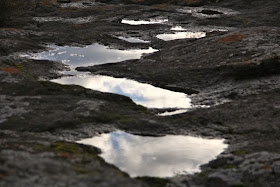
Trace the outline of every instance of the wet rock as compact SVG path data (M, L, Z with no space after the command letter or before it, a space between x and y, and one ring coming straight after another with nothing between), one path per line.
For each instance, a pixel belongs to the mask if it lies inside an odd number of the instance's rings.
M280 62L279 57L275 54L267 56L264 56L240 63L230 64L227 65L227 67L232 68L232 72L234 77L237 79L250 79L258 77L266 76L270 76L275 74L279 74L280 72L278 71L280 66Z
M72 1L70 0L57 0L58 3L70 3Z
M279 92L280 79L279 74L279 2L259 0L251 1L236 0L216 1L164 1L167 4L156 4L163 1L119 1L102 4L94 3L90 6L77 6L69 3L57 5L56 1L40 1L37 7L35 1L30 1L30 6L22 7L23 11L15 12L12 19L4 24L5 28L0 28L0 114L1 118L0 151L0 186L23 185L53 186L57 185L89 186L93 184L106 186L119 185L126 186L152 184L166 185L167 181L152 179L132 179L112 166L105 163L99 158L96 151L70 143L57 140L75 140L118 129L137 134L158 136L168 134L191 134L210 137L225 137L230 145L224 156L204 166L201 173L196 175L185 175L168 179L169 185L178 186L186 185L193 186L279 186L279 115ZM132 44L109 36L137 37L150 41L153 47L159 49L157 53L145 56L140 59L92 67L77 68L80 70L113 76L130 78L175 90L191 94L193 104L209 105L209 108L201 108L182 114L163 117L156 116L157 112L134 104L129 98L97 92L77 86L62 86L46 81L63 76L58 72L67 69L62 63L27 59L19 55L23 53L31 53L45 50L47 44L84 46L97 42L118 49L131 49L146 48L148 44ZM191 31L214 32L201 39L161 42L154 37L158 34L169 32L171 28L178 25ZM121 24L121 20L125 18L136 20L148 20L157 17L168 18L168 22L158 25L147 25L137 26ZM190 7L173 6L180 4L196 6L209 4L212 6ZM144 6L140 4L154 4L151 6ZM15 131L3 131L5 129Z
M190 6L199 6L204 5L206 4L215 2L216 3L220 1L221 0L174 0L176 1L168 0L152 0L154 1L146 0L98 0L99 2L106 3L119 3L134 4L147 5L164 4L166 3L167 4L185 5Z
M29 103L27 102L21 101L24 100L24 97L18 97L14 98L14 102L12 102L12 98L8 96L4 95L0 95L0 123L2 123L6 121L9 118L15 115L16 116L20 116L23 114L30 112L31 110L28 109Z
M206 9L199 12L200 13L210 15L220 14L224 14L221 12L213 10L208 10Z
M36 185L37 186L67 185L84 186L93 185L91 184L106 186L118 185L127 186L145 186L145 184L137 180L128 178L128 175L120 171L113 166L108 164L98 156L100 150L92 147L63 141L59 141L47 136L43 137L39 137L35 134L17 134L16 132L4 131L0 131L1 136L0 149L1 147L0 156L1 165L0 176L0 185L3 186L9 185L18 186Z
M97 111L99 110L100 105L102 105L102 102L99 102L87 100L82 100L78 102L77 105L84 106L88 108L88 110L92 110Z
M215 161L211 162L211 163L207 168L204 175L200 174L201 178L206 181L206 186L213 186L217 185L222 186L236 186L238 185L243 186L266 185L274 185L279 184L279 179L278 181L276 174L271 170L272 166L276 166L278 162L279 155L271 153L263 152L259 152L252 154L248 154L245 156L239 157L241 156L230 156L220 157Z
M274 172L278 175L280 174L280 161L276 161L278 162L273 163L273 165L271 166Z

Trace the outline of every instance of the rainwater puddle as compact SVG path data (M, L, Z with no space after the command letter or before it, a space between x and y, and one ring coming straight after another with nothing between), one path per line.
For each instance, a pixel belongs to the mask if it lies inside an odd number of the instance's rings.
M91 138L81 140L76 143L80 143L94 146L100 148L102 151L101 157L107 162L113 164L123 171L127 172L132 177L144 176L159 177L170 177L181 174L193 174L200 171L200 166L214 159L227 148L227 144L225 144L223 139L207 139L196 137L176 135L169 135L161 137L151 137L134 135L120 131L116 131L108 134L104 134Z
M140 40L142 39L131 37L127 37L129 38L123 37L119 37L117 38L125 41L126 41L130 43L150 43L150 41Z
M185 109L192 108L191 101L187 94L183 93L175 92L153 86L149 84L141 83L136 81L123 78L117 78L106 76L97 75L95 76L88 74L84 74L86 75L81 75L69 77L63 77L59 79L55 79L51 81L61 84L68 85L74 84L82 86L86 88L103 92L113 93L126 96L131 98L135 103L149 108L156 108L160 109L167 108L174 108Z
M173 27L169 30L176 31L186 31L188 29L186 29L181 26L175 26Z
M188 109L180 109L178 110L172 111L168 111L158 114L158 116L170 116L174 115L181 114L185 113L189 111Z
M55 61L60 61L66 64L71 66L73 68L84 66L89 66L101 64L112 63L133 59L140 59L144 53L152 53L158 51L152 48L145 49L131 50L126 50L112 49L106 46L97 43L84 47L63 46L63 47L55 45L51 45L48 47L54 49L49 51L33 54L29 56L34 59L39 59Z
M160 34L156 36L158 38L162 40L167 41L179 39L194 38L202 38L206 36L206 33L204 32L174 32L176 33L166 34Z
M218 7L185 7L181 9L177 9L178 12L183 13L191 14L193 17L202 18L219 18L224 15L233 15L238 14L238 12L231 9L224 8Z
M158 19L142 20L134 20L124 19L120 22L124 24L135 25L151 24L161 24L169 21L167 20L169 19Z
M183 31L188 32L195 32L193 33L202 32L206 32L204 33L216 31L217 32L227 32L232 30L236 30L235 29L234 27L227 27L211 26L193 26L189 27L189 26L184 27L177 25L178 26L173 26L170 30L172 31L179 32Z
M158 51L152 48L135 50L125 50L111 49L108 47L98 44L94 44L86 47L78 47L66 46L62 47L54 45L48 46L54 50L52 50L27 56L36 59L42 59L56 61L61 61L71 67L71 71L63 72L65 74L70 74L74 75L51 80L53 82L66 85L79 85L93 90L123 95L131 98L135 103L150 108L165 109L173 109L177 110L168 114L158 114L164 116L186 112L193 107L191 103L191 100L186 93L175 92L160 88L147 84L123 78L117 78L106 76L96 75L92 75L88 73L75 71L75 67L98 65L98 64L113 63L131 59L140 59L143 53L152 53ZM184 112L180 111L184 110Z

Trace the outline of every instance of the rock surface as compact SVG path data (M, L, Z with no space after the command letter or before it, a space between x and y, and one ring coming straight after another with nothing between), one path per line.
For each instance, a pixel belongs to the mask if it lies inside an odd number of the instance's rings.
M89 1L72 1L64 5L55 1L37 1L29 0L22 10L15 9L0 30L0 186L111 186L115 185L130 186L279 186L280 158L279 153L280 79L279 75L280 53L280 27L279 2L260 0L249 1L237 0L211 1L174 1L159 5L156 1L146 6L146 1L104 1L100 3ZM99 151L94 148L73 143L74 140L90 137L99 133L112 131L117 129L136 134L159 136L167 134L192 135L226 138L229 148L217 159L202 167L202 172L194 175L181 175L169 179L147 178L131 178L113 166L106 163L98 156ZM118 95L102 93L73 85L65 86L49 82L49 80L63 76L59 71L70 69L61 63L43 60L34 60L23 57L22 54L46 50L48 44L85 46L96 42L118 49L134 49L152 47L160 51L153 54L145 55L139 60L133 60L90 67L78 67L78 71L89 71L93 73L134 79L141 82L146 82L161 87L190 94L194 105L209 105L211 108L199 108L183 114L165 117L156 116L158 111L135 105L129 98ZM171 33L170 29L175 26L181 26L190 31L202 31L208 33L205 38L163 41L156 38L156 34ZM168 23L136 26L120 23L123 18L134 20L168 19ZM130 43L117 38L121 37L136 37L152 43Z

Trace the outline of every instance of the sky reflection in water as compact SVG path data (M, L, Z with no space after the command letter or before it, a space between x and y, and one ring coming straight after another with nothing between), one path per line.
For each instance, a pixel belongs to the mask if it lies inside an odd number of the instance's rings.
M83 66L88 66L101 64L118 62L131 59L140 59L143 53L152 53L158 51L150 47L149 49L128 50L124 50L112 49L106 46L96 43L85 47L81 47L65 46L63 47L55 45L50 45L49 47L54 49L54 50L33 54L31 57L35 59L42 59L56 61L61 61L66 64L72 66L73 68Z
M169 21L167 20L169 19L158 19L142 20L134 20L124 19L120 22L124 24L134 25L138 25L153 24L161 24Z
M206 33L204 32L175 32L177 33L167 34L160 34L156 36L158 38L162 40L167 41L178 39L195 38L201 38L206 36Z
M192 174L200 171L200 165L205 164L212 160L227 148L227 144L223 143L224 139L206 139L188 136L170 135L162 137L152 137L132 135L121 131L117 131L107 134L103 134L99 136L78 141L78 143L86 144L95 146L101 149L103 153L101 155L107 162L115 165L122 170L128 173L132 177L143 176L166 177L171 177L177 174L182 174L187 173Z
M176 31L185 31L188 29L186 29L181 26L174 26L169 30Z
M130 97L135 103L149 108L191 108L191 99L187 97L187 95L183 93L175 92L156 87L151 85L123 78L117 78L106 76L99 76L101 75L93 76L88 74L86 75L67 77L63 77L59 79L51 80L54 82L62 84L73 84L78 85L95 90L123 95Z
M130 43L150 43L150 41L140 40L142 39L131 37L117 37L120 39L126 41Z

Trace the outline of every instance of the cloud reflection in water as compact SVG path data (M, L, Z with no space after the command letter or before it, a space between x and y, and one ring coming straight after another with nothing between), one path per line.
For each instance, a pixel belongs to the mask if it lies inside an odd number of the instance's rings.
M158 19L142 20L134 20L124 19L120 22L124 24L135 25L140 25L155 24L161 24L169 21L167 20L169 19Z
M120 39L126 41L130 43L150 43L150 41L140 40L142 39L131 37L117 37Z
M156 87L151 85L123 78L117 78L106 76L99 76L101 75L93 76L88 74L81 76L63 77L59 79L51 80L54 82L62 84L73 84L82 86L87 88L104 92L114 93L127 96L129 97L136 103L149 108L191 108L191 99L187 97L187 95L183 93L175 92Z
M156 36L158 38L162 40L167 41L178 39L195 38L201 38L206 36L206 33L204 32L175 32L177 33L167 34L160 34Z
M227 144L223 143L224 139L206 139L188 136L170 135L159 137L152 137L132 135L121 131L117 131L107 134L103 134L99 136L78 141L78 143L86 144L95 146L101 149L103 153L101 155L107 162L115 165L127 173L132 177L143 176L166 177L171 177L177 174L187 173L192 174L200 171L200 165L205 164L212 160L227 148Z
M130 50L126 50L112 49L106 46L96 43L85 47L81 47L65 46L63 47L55 45L50 45L49 47L55 50L53 50L37 53L32 55L31 58L38 59L42 59L56 61L61 61L66 64L72 66L73 68L81 66L88 66L101 64L119 62L132 59L140 59L143 53L152 53L158 51L152 48L144 49Z

